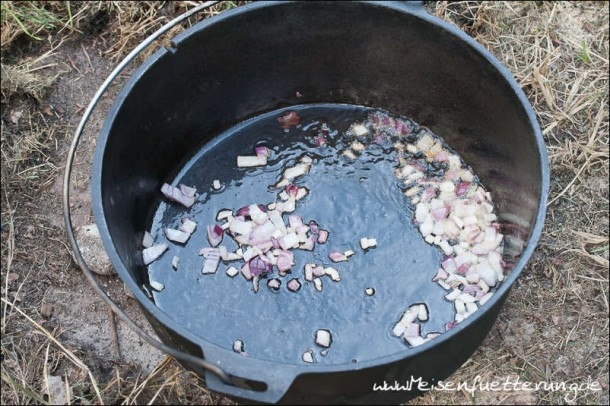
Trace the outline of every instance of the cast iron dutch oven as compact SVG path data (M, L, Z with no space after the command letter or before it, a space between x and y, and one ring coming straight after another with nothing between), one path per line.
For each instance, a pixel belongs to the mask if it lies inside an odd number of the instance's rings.
M160 49L139 68L118 96L101 130L93 166L92 191L95 217L107 251L122 280L134 294L159 338L167 345L210 362L230 376L233 384L224 383L216 374L185 361L183 365L205 377L209 389L247 402L332 403L402 402L415 394L410 391L374 391L373 386L420 379L431 384L449 376L472 355L490 330L508 294L535 247L543 225L548 187L548 164L543 140L531 106L510 73L488 52L461 31L427 14L419 2L257 2L208 18L175 38L171 47ZM304 333L312 343L316 317L337 322L328 329L336 332L368 311L362 306L333 306L334 297L330 293L324 306L336 315L330 318L313 314L296 301L298 296L246 294L226 277L215 284L196 279L207 293L198 299L167 287L165 292L182 312L178 318L142 291L149 279L141 254L142 232L150 229L154 213L163 201L159 190L163 182L172 182L189 162L222 132L249 119L279 109L318 103L331 103L379 108L413 119L438 134L469 163L493 197L505 238L504 260L512 269L491 300L465 321L430 342L412 349L388 335L395 320L367 320L364 328L352 334L336 333L327 359L314 364L274 357L274 349L290 344L281 327L303 323ZM373 299L395 308L397 318L409 304L409 298L398 294ZM425 292L430 276L426 272L423 281L404 280L414 293ZM237 338L243 338L250 356L235 353L230 347ZM202 171L213 171L213 157L197 155ZM236 154L252 150L238 138L229 141ZM352 359L332 358L346 348L355 354ZM234 330L239 323L243 337L227 333ZM389 337L377 338L376 328ZM442 299L442 289L433 294Z

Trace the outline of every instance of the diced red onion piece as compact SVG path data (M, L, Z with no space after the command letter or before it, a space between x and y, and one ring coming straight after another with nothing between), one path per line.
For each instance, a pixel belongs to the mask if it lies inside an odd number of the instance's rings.
M315 142L316 146L320 147L326 144L326 140L324 136L320 134L315 138Z
M255 148L255 154L260 157L265 157L265 158L269 157L270 153L270 151L268 147L264 146L258 146L256 147Z
M457 269L457 267L455 261L453 257L447 257L441 264L442 268L449 273L454 273Z
M220 226L216 225L212 225L214 226L208 226L207 229L207 238L209 242L212 247L216 247L222 242L223 236L223 230Z
M290 196L296 197L299 188L295 184L291 183L287 185L286 185L285 189L286 193Z
M300 122L300 118L295 111L289 111L285 113L282 116L277 118L277 120L281 126L285 129L289 129L289 127L298 125Z
M230 222L229 230L233 233L236 234L244 235L248 235L252 229L253 225L253 223L254 222L241 220L237 217Z
M271 273L273 268L271 264L262 257L258 255L250 259L249 264L250 274L255 277L261 275Z
M298 279L294 278L295 279L291 279L287 284L288 291L289 290L293 292L297 292L301 287L301 285Z
M436 276L431 280L435 282L439 280L443 280L447 278L448 274L443 268L439 268L436 275Z
M319 231L317 241L319 244L323 244L327 241L329 233L328 231L323 229L319 229Z
M245 261L241 268L241 272L245 279L248 280L252 280L253 276L250 270L249 261L246 262Z
M143 250L143 260L145 265L147 265L158 259L169 247L166 243L160 243L155 245L154 245Z
M455 327L458 323L456 320L450 322L445 324L445 328L447 332L448 331Z
M294 254L291 251L281 250L278 255L276 265L279 271L284 272L285 272L289 271L292 266L294 258Z
M312 272L314 277L319 277L325 275L325 268L321 265L317 265L313 264Z
M250 245L255 245L267 242L271 242L271 238L276 229L275 225L270 221L266 221L266 222L253 228L248 237L248 241Z
M456 188L455 192L458 197L464 196L468 191L471 184L470 182L460 182L456 187Z
M319 292L321 292L323 289L323 283L321 279L322 278L315 278L314 280L313 278L314 288Z
M332 252L329 254L329 258L334 262L338 262L347 261L347 259L348 259L344 253L340 252Z
M146 231L145 230L143 239L142 244L144 248L149 248L154 244L154 240L150 232Z
M320 329L316 331L315 339L315 343L319 346L325 348L329 348L332 342L332 336L329 330L324 329Z
M195 200L195 196L189 196L185 195L181 189L174 187L166 183L164 183L161 188L161 193L168 199L174 202L180 203L187 208L189 208L194 204Z
M315 220L311 220L309 223L309 227L312 234L316 235L319 233L320 229L318 224Z
M447 216L450 210L446 207L441 207L430 211L430 213L434 219L434 220L439 221L440 221L444 220Z

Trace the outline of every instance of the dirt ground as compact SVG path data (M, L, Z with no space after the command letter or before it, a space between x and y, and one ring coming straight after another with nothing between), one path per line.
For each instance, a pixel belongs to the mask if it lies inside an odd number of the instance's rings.
M115 318L87 282L72 257L62 214L62 188L65 160L74 131L90 99L121 58L162 23L192 7L193 2L73 3L70 22L26 34L8 17L20 10L15 1L2 3L2 167L1 220L2 404L75 403L227 404L233 401L207 390L204 382L146 343ZM551 190L545 228L539 244L485 342L450 379L455 382L505 381L565 383L559 390L433 391L409 403L414 404L607 404L609 400L608 361L608 136L609 122L608 105L609 11L607 2L425 2L428 11L458 26L494 53L516 77L538 114L551 164ZM72 217L86 258L101 274L97 277L112 298L133 318L150 331L137 306L110 265L96 237L88 187L90 166L97 135L110 104L137 64L131 64L110 87L90 119L77 154L71 186ZM48 2L47 9L58 15L65 14L65 2ZM207 13L206 17L240 4L226 2Z

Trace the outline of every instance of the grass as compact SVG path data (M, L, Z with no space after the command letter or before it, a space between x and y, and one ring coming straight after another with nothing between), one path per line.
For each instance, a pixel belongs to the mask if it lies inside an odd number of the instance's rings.
M539 245L511 294L488 338L467 363L449 379L456 382L491 381L517 377L522 381L567 383L598 382L602 391L582 390L571 399L567 390L446 392L434 391L410 402L416 404L608 404L609 273L608 202L609 147L609 8L606 2L426 2L430 12L462 29L488 49L510 70L534 107L542 129L551 165L551 186L546 223ZM50 404L65 399L65 403L192 404L232 403L226 398L210 392L201 380L167 356L147 374L112 353L111 347L101 354L93 348L74 346L66 327L56 322L48 297L53 289L87 294L86 286L72 260L63 229L58 179L63 169L64 155L75 121L81 118L77 108L67 110L74 95L65 93L65 75L81 86L91 81L90 72L101 72L98 60L118 61L143 39L173 17L195 6L195 2L128 2L2 1L2 23L1 234L2 269L1 298L1 404ZM166 46L170 38L199 20L237 6L242 2L224 2L168 33L155 46ZM104 283L111 284L114 277L105 277Z

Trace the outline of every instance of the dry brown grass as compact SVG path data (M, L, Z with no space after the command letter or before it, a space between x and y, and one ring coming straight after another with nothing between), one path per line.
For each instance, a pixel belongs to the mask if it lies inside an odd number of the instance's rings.
M427 2L430 11L461 28L490 50L513 74L535 108L542 128L551 164L551 188L546 225L538 247L485 343L451 379L455 382L503 381L508 378L531 382L582 383L590 380L600 383L602 391L581 391L572 399L569 391L431 392L409 403L416 404L552 404L581 403L608 404L608 286L609 242L608 235L609 33L609 10L606 2L460 2ZM200 404L229 403L227 399L210 392L197 377L166 357L147 375L115 356L100 361L93 349L70 347L66 329L56 323L46 298L50 287L83 291L84 282L72 262L65 240L56 182L64 162L63 154L79 111L59 112L51 102L60 74L95 68L95 55L118 61L143 39L173 17L195 6L195 2L89 2L75 3L55 2L2 2L2 192L0 196L2 228L2 336L1 340L2 404L84 403L161 404ZM198 19L194 18L163 37L158 46ZM78 65L63 44L71 44L84 60ZM229 5L224 2L198 18L220 12ZM37 19L24 17L36 11ZM80 41L87 41L87 51Z

